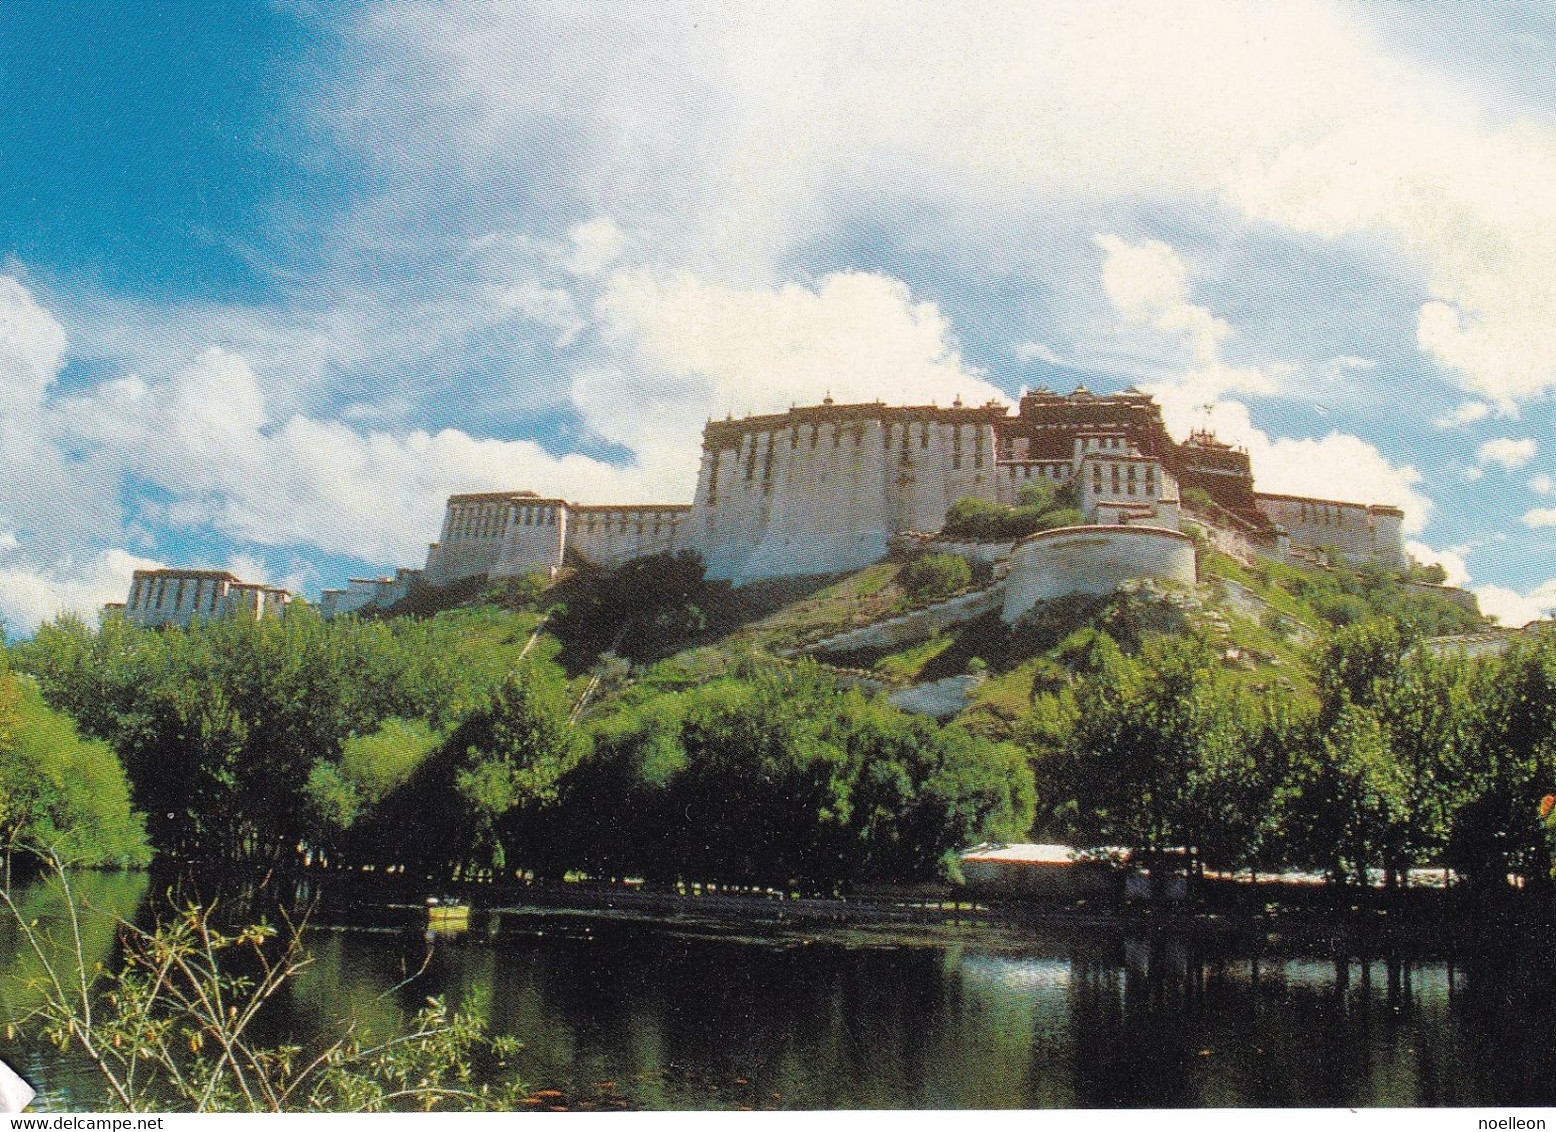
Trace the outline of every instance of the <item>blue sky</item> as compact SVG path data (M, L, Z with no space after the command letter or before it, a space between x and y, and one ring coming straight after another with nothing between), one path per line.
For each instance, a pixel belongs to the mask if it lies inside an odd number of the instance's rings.
M527 487L588 501L689 499L703 419L834 396L900 401L1015 395L1026 385L1150 388L1177 432L1204 423L1249 448L1264 487L1404 505L1416 554L1437 560L1515 624L1556 604L1556 449L1551 398L1556 374L1556 95L1544 77L1556 30L1540 4L1118 2L759 4L126 4L15 0L0 9L0 461L0 614L14 631L122 596L131 569L152 562L226 566L311 591L421 559L449 491Z

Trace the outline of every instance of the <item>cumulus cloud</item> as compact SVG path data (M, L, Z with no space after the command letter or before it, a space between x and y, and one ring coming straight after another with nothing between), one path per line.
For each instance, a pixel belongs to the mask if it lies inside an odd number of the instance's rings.
M353 29L364 56L375 64L335 120L375 159L419 178L448 158L424 142L429 118L442 136L458 138L459 161L501 167L541 143L670 261L760 279L820 229L846 215L873 215L908 196L966 225L998 225L1051 200L1218 201L1255 222L1328 238L1374 237L1423 272L1415 343L1460 387L1505 410L1556 385L1556 193L1556 132L1536 123L1489 121L1474 95L1381 47L1356 9L1332 0L1292 0L1279 4L1192 0L1166 5L1117 0L1008 0L969 6L922 0L847 5L801 0L783 6L683 3L598 20L543 6L407 2L376 10ZM404 123L399 145L384 118Z
M1278 388L1275 374L1256 368L1229 365L1222 357L1221 344L1234 333L1230 325L1203 306L1190 301L1187 265L1173 248L1157 239L1132 244L1113 235L1097 235L1096 244L1103 250L1102 281L1105 294L1126 325L1146 325L1180 343L1188 353L1189 365L1175 377L1174 382L1202 401L1210 401L1232 390L1267 394Z
M1485 419L1491 412L1491 407L1484 402L1465 401L1452 410L1436 418L1433 423L1435 427L1441 430L1447 430L1464 426Z
M574 226L567 231L567 247L558 260L560 266L570 274L588 277L598 276L619 259L626 245L626 235L614 219L607 216L594 219Z
M1532 621L1551 617L1556 610L1556 579L1552 579L1538 585L1526 593L1502 586L1486 585L1473 589L1483 613L1496 619L1505 626L1520 627Z
M1510 472L1524 466L1536 455L1538 447L1537 442L1530 438L1499 437L1485 442L1477 450L1476 456L1480 466L1496 465Z
M1528 485L1531 490L1539 494L1551 494L1556 493L1556 481L1548 474L1542 473L1530 478Z
M1173 248L1157 240L1133 245L1110 235L1097 238L1105 254L1102 273L1103 289L1125 324L1146 321L1158 330L1178 337L1191 353L1186 366L1142 387L1158 399L1169 431L1181 438L1194 428L1209 428L1223 441L1246 448L1260 490L1357 502L1394 504L1405 511L1405 532L1415 534L1423 530L1434 504L1419 488L1424 478L1414 466L1393 464L1376 446L1353 435L1333 431L1321 438L1274 438L1253 423L1247 405L1220 397L1230 390L1267 391L1277 387L1276 378L1258 369L1228 367L1220 357L1220 343L1232 334L1232 327L1207 309L1190 301L1187 268Z
M1395 464L1374 445L1356 436L1333 431L1321 438L1273 437L1252 423L1248 407L1237 401L1220 401L1207 406L1187 402L1172 388L1155 387L1170 430L1182 437L1190 427L1208 427L1222 440L1248 449L1258 490L1287 494L1308 495L1351 502L1392 504L1404 510L1404 533L1417 534L1423 530L1435 506L1421 488L1424 478L1414 466Z
M585 373L574 383L574 401L600 433L641 453L681 451L682 459L695 462L696 438L706 417L771 412L823 400L948 404L959 395L968 404L1007 400L1002 391L962 360L948 322L935 303L915 302L904 283L877 273L849 272L827 275L814 284L740 288L715 284L683 272L665 280L645 272L623 272L613 276L596 306L600 325L622 368Z
M46 565L11 565L0 562L0 621L9 632L30 632L42 623L64 613L77 614L92 622L105 603L125 600L133 571L155 568L161 563L115 548L100 552L80 561L70 558Z
M1423 542L1408 539L1404 545L1409 556L1422 565L1440 565L1445 571L1444 584L1460 588L1470 581L1470 573L1465 558L1466 548L1458 547L1436 549Z
M419 561L450 493L522 487L585 501L680 501L689 497L695 476L698 432L708 415L782 410L792 402L813 403L830 392L839 400L940 401L1000 398L1000 391L962 362L948 324L934 303L915 302L902 282L874 274L846 273L824 277L813 286L731 289L682 274L666 280L621 270L607 278L594 312L615 361L575 375L572 401L591 431L625 446L629 457L616 462L548 451L532 441L480 439L457 429L397 431L275 408L249 359L229 349L209 348L161 378L119 375L65 397L45 397L66 348L60 325L21 288L10 291L29 331L1 359L34 390L26 436L47 441L11 471L50 498L49 479L61 472L62 449L87 453L105 499L116 501L127 477L155 490L136 497L133 510L50 555L32 544L0 487L7 546L26 554L28 562L5 577L21 620L30 624L50 599L76 609L83 593L102 594L107 567L95 560L91 576L49 562L78 561L82 547L124 534L126 521L164 529L214 529L245 545L314 548L387 564ZM0 427L16 419L15 411L0 414ZM62 596L44 599L51 584Z
M1524 525L1532 529L1537 529L1556 526L1556 507L1532 508L1524 514L1522 518Z

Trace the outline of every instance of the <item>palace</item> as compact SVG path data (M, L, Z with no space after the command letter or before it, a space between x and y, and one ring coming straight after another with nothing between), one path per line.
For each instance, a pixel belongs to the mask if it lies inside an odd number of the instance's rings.
M568 561L608 566L653 553L691 550L703 557L710 577L735 582L846 571L879 561L901 537L941 532L950 506L962 496L1014 505L1023 486L1038 479L1073 490L1088 527L1198 528L1235 557L1286 557L1327 551L1403 569L1402 511L1392 506L1256 492L1247 453L1197 432L1180 444L1168 435L1156 402L1136 389L1099 396L1082 387L1065 396L1043 388L1023 395L1014 415L1003 404L896 407L826 402L781 413L709 422L691 505L582 505L520 491L453 496L438 541L429 549L424 580L438 586L476 575L498 578L556 569ZM327 590L326 605L340 612L372 600L371 587L395 587L392 579L364 580L360 592Z
M278 616L284 613L292 598L287 590L258 583L245 582L229 572L186 569L155 569L134 571L127 601L122 604L110 604L107 608L144 627L157 627L170 624L186 626L196 619L207 620L238 615L256 618Z
M996 564L1006 620L1014 620L1035 602L1070 592L1105 592L1133 576L1194 582L1193 533L1234 558L1321 561L1326 554L1404 570L1403 511L1393 506L1258 492L1247 453L1197 431L1180 444L1168 434L1154 399L1134 388L1104 396L1080 387L1065 396L1043 388L1023 394L1014 413L1003 405L891 406L881 403L804 405L779 413L707 423L699 471L691 504L581 504L522 490L452 495L438 540L429 547L425 565L323 591L325 617L393 605L419 583L442 586L472 578L494 579L555 572L566 564L612 567L647 555L691 551L703 558L709 578L739 585L758 580L845 572L877 562L905 541L949 549ZM137 571L123 614L143 625L160 625L241 612L261 617L283 611L291 595L219 571ZM942 534L951 505L965 497L1014 506L1026 485L1041 481L1066 490L1083 522L1003 544L955 544Z

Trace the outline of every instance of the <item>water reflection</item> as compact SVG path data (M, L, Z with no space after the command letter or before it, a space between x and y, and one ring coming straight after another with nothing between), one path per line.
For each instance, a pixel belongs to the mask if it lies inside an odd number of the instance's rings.
M349 1017L380 1033L402 1026L432 994L477 1012L493 1030L522 1038L524 1078L586 1104L609 1095L652 1108L1130 1107L1550 1104L1556 1099L1549 966L1510 954L1451 966L1441 959L1383 960L1296 953L1253 955L1168 933L1071 926L877 924L809 928L676 914L660 919L525 909L494 919L478 916L467 936L428 942L418 930L363 930L367 923L394 924L392 914L358 915L349 929L321 923L309 936L314 961L269 1021L275 1035L317 1036ZM7 963L0 993L12 1002L18 962L11 935L0 935ZM74 1089L69 1066L34 1062L45 1078ZM118 892L118 908L141 899L133 884Z

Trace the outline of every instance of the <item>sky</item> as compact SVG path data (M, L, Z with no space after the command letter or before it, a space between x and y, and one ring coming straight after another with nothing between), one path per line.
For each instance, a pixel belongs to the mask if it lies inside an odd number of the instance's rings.
M224 568L309 593L423 560L450 492L525 488L585 502L689 502L704 421L821 400L1014 401L1025 387L1149 390L1178 436L1197 426L1248 448L1261 489L1403 506L1412 554L1440 564L1506 624L1519 625L1556 607L1556 88L1548 80L1556 20L1545 3L1139 0L665 2L131 2L10 0L0 10L0 617L11 634L124 597L133 569L160 564Z

